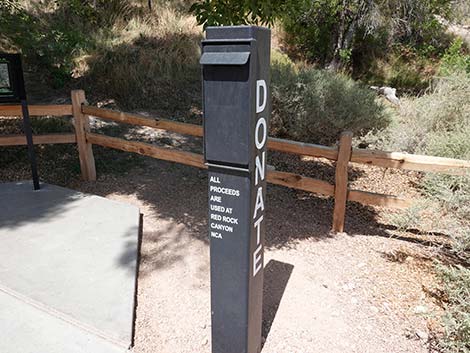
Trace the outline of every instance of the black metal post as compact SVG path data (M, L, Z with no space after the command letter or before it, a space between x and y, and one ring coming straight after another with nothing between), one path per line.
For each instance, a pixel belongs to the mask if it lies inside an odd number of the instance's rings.
M250 26L229 26L225 27L208 27L202 49L204 112L204 149L205 161L209 168L209 205L208 220L210 244L211 284L212 353L260 353L261 347L264 252L266 181L266 150L270 105L269 83L270 73L270 31L265 28Z
M37 165L33 141L31 124L28 106L27 102L24 98L21 103L23 118L23 122L24 130L27 142L29 159L30 159L31 170L33 182L34 190L39 190L40 188L39 178L37 169Z

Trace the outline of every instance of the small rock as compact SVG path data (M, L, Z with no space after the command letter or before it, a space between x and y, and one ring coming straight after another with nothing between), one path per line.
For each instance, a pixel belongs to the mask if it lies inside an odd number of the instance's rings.
M416 337L421 340L426 341L428 340L428 334L426 332L419 330L418 329L415 333Z
M428 312L428 308L426 306L420 305L414 308L416 309L414 310L416 314L426 314Z

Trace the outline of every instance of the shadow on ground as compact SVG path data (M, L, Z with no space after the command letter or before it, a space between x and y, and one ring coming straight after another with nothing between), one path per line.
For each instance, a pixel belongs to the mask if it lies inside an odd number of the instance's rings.
M281 262L274 260L270 260L268 264L266 265L264 270L263 311L263 319L262 336L265 340L268 336L275 318L283 296L288 283L294 268L294 266L290 264Z

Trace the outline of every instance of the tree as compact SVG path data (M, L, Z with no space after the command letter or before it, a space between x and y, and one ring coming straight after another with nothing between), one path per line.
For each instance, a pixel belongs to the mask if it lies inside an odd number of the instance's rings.
M203 27L221 25L236 25L255 24L272 25L275 19L280 18L284 10L291 5L292 0L202 0L195 3L191 6L190 11L194 13L199 24L203 24Z
M390 47L397 43L417 48L424 46L429 49L442 47L442 28L435 15L447 16L452 0L286 0L199 0L191 8L199 24L205 25L266 24L271 25L276 20L280 20L286 32L286 45L294 52L308 61L313 61L334 69L349 64L356 48L371 50L379 49L384 52Z

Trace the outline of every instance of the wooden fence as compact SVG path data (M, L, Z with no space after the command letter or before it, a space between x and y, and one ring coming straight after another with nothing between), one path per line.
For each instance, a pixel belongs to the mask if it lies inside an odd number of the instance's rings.
M268 139L268 149L298 155L329 159L336 162L335 184L293 173L271 170L267 174L267 180L271 183L335 198L332 229L336 232L344 232L344 226L347 201L354 201L366 205L396 208L405 208L411 205L412 200L389 195L349 189L348 171L351 163L359 163L382 167L424 172L434 172L455 175L464 175L470 173L470 161L427 156L352 148L352 133L346 131L341 135L338 147L329 147L273 138ZM84 91L72 91L72 105L34 105L29 107L31 116L60 116L73 115L75 134L51 134L34 136L34 144L77 143L82 176L85 181L96 181L96 171L92 148L93 144L161 159L200 168L206 168L202 155L189 152L155 146L147 143L126 140L90 132L89 116L129 124L150 127L188 135L203 137L202 126L158 119L152 119L141 115L126 113L94 107L87 104ZM25 136L0 136L0 146L26 145ZM20 116L21 106L0 106L0 116Z

